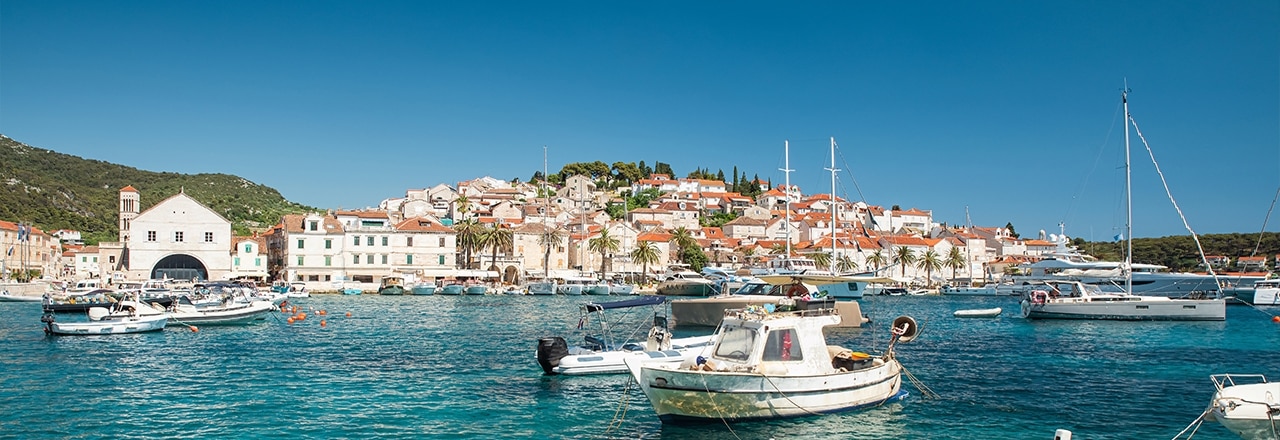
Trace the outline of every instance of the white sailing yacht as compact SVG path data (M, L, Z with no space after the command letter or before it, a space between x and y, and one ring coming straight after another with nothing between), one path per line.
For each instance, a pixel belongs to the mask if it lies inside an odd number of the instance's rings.
M1133 295L1132 258L1132 199L1129 125L1132 120L1127 107L1127 89L1122 94L1125 122L1126 228L1126 239L1127 247L1124 265L1125 277L1125 289L1121 292L1102 293L1095 286L1088 286L1078 281L1058 281L1050 283L1025 294L1020 304L1022 315L1029 319L1090 319L1125 320L1225 320L1225 299L1178 299L1165 297Z

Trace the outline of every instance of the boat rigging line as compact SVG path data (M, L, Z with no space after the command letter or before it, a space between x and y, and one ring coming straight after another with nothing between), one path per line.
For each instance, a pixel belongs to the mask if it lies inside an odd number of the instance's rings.
M1163 173L1154 156L1154 153L1149 144L1141 132L1136 121L1128 111L1126 106L1126 117L1133 126L1135 132L1146 149L1165 190L1168 197L1179 216L1185 228L1189 232L1197 247L1202 261L1205 265L1209 273L1214 279L1217 284L1222 285L1208 260L1197 233L1192 229L1179 206L1173 196ZM1128 237L1131 243L1133 237ZM1132 271L1131 267L1125 270Z
M920 391L923 397L930 399L941 399L940 395L934 391L920 380L913 374L899 361L903 375L907 377L910 382Z
M1183 434L1188 434L1184 439L1190 440L1196 433L1203 424L1205 418L1209 413L1210 411L1207 407L1202 413L1185 428L1172 438L1176 440L1182 439Z
M619 408L615 411L614 415L609 424L608 428L604 434L607 435L615 429L620 428L625 419L626 414L629 407L629 403L632 385L636 383L636 379L629 374L627 376L628 379L625 385L622 393L622 397L619 403Z

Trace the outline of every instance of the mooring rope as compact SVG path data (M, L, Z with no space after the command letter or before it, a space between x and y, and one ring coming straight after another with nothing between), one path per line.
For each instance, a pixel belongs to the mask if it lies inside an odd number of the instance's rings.
M1195 434L1203 423L1206 415L1209 415L1209 409L1206 409L1194 420L1185 428L1172 438L1175 440L1181 439L1184 433L1187 434L1186 439L1190 440ZM1191 433L1187 433L1189 429Z
M934 391L915 376L903 365L899 362L903 375L907 377L910 382L920 391L924 397L932 399L939 399L940 395Z
M631 385L637 381L628 373L628 379L624 387L622 399L620 400L618 409L616 409L612 420L610 421L609 426L605 433L606 435L613 431L616 428L620 428L625 419L625 417L629 404Z
M706 381L706 374L698 373L704 387L704 391L708 394L708 400L716 411L722 423L735 438L741 440L741 437L737 435L728 422L723 413L715 402L715 400L710 396L711 392L709 388L709 385Z

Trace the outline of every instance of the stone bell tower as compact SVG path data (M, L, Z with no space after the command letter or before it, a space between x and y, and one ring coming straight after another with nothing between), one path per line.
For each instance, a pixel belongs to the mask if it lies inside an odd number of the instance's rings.
M119 243L128 243L130 235L130 226L132 222L140 214L140 195L138 191L130 185L121 189L119 193Z

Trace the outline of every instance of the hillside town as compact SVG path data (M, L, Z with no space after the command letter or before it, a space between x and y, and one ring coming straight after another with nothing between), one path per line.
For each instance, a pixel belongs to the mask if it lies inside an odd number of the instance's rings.
M893 209L846 200L826 193L804 194L798 186L777 185L754 198L727 191L725 182L658 175L607 192L586 176L571 175L556 187L543 182L516 183L485 177L450 185L407 190L403 197L384 199L376 208L341 210L284 216L277 225L249 236L234 236L231 222L183 192L171 195L142 212L142 194L130 185L119 190L119 240L85 247L77 230L48 231L11 221L0 221L0 243L4 244L3 278L20 279L23 274L64 280L241 279L306 283L313 290L325 291L338 283L373 284L388 275L420 280L450 278L465 270L489 283L518 286L529 280L584 275L602 279L625 278L642 281L660 279L670 264L679 263L678 237L695 244L706 258L703 264L732 270L759 266L786 253L811 257L839 273L879 272L918 285L937 285L956 278L993 281L1019 264L1035 261L1058 245L1044 236L1023 240L1002 227L945 225L935 222L929 209ZM616 220L605 209L625 202L627 194L656 194L647 206L628 210ZM632 260L633 250L645 246L655 247L657 259L645 265ZM705 218L722 213L734 218L720 226L703 226ZM617 243L601 252L590 244L603 236ZM463 235L481 236L485 231L499 231L497 240L473 240ZM1229 264L1228 257L1215 256L1215 263Z

